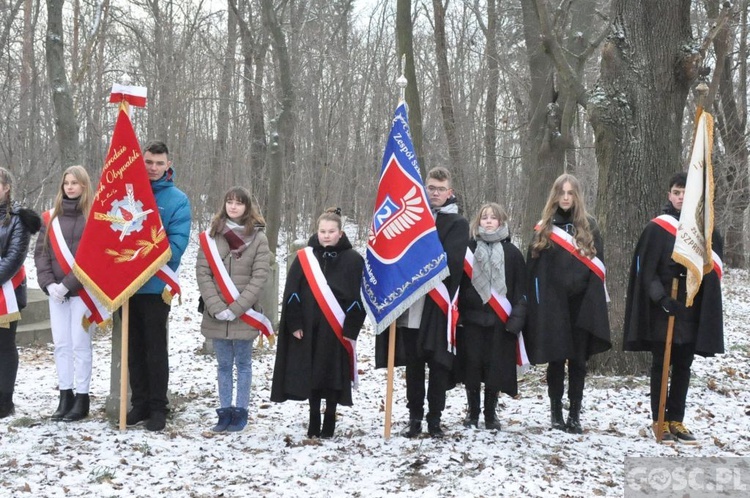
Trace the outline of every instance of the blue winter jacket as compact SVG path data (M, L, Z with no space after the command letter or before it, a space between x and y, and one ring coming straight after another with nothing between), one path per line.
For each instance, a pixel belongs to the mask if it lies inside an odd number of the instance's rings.
M173 183L174 173L173 169L169 168L163 177L156 181L152 181L151 185L159 211L171 248L171 258L167 263L169 267L175 270L179 267L181 258L189 242L191 219L191 209L189 200L185 193L178 189ZM138 290L136 294L161 294L166 284L162 280L155 276L150 279Z

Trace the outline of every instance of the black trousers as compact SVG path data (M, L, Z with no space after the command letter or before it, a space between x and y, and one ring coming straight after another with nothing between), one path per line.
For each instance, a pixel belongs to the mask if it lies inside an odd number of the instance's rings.
M568 395L568 399L572 401L581 401L583 397L583 392L587 370L585 361L570 359L568 361L568 376L569 380ZM562 400L564 389L565 367L565 361L548 363L547 373L548 395L551 399Z
M691 373L691 366L694 358L695 348L695 343L676 344L672 344L670 363L671 367L671 377L668 390L665 412L665 421L683 422L684 418L686 401ZM662 382L662 375L665 347L665 343L654 343L652 348L651 385L651 404L653 421L657 421L658 417L659 404Z
M132 407L141 409L146 408L150 411L166 411L168 402L167 397L169 370L167 328L170 306L165 303L160 294L136 294L130 298L129 329L129 367Z
M9 329L0 329L0 392L13 394L19 363L19 357L16 345L16 330L18 322L14 321L9 323Z
M446 403L446 393L451 383L451 371L444 366L434 361L413 360L406 363L407 405L411 419L421 420L424 415L425 383L426 376L425 367L429 367L429 386L426 392L429 410L427 417L427 423L439 423L443 411Z

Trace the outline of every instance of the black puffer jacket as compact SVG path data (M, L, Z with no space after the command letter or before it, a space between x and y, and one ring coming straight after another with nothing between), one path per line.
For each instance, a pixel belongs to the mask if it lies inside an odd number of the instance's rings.
M42 222L41 217L35 212L16 203L12 204L10 217L7 217L8 203L0 205L0 283L4 283L12 278L24 264L30 242L31 235L39 232ZM26 278L15 291L19 309L23 309L26 305Z

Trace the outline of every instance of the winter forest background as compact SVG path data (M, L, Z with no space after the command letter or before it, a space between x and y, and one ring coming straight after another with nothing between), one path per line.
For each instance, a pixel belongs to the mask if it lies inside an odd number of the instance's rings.
M80 163L98 180L114 124L116 106L107 104L111 84L127 72L135 85L148 87L148 108L133 110L132 119L141 140L164 139L172 152L178 186L191 197L197 227L204 227L226 188L237 183L251 187L267 220L271 247L310 233L313 220L326 206L337 205L358 228L359 241L369 227L385 138L400 92L394 81L403 72L410 81L406 91L413 137L423 171L438 165L450 167L464 213L470 217L484 201L499 201L512 213L511 228L521 248L527 243L554 178L566 170L582 178L590 211L597 217L605 240L614 340L619 345L628 265L638 233L666 200L667 178L686 163L701 82L706 84L704 107L716 116L714 159L717 191L717 225L726 238L725 263L733 268L747 268L749 183L747 114L748 0L728 4L715 0L416 0L132 0L0 0L0 135L0 164L17 175L14 197L40 210L51 206L63 168ZM614 352L597 358L597 371L628 373L644 365L638 356Z

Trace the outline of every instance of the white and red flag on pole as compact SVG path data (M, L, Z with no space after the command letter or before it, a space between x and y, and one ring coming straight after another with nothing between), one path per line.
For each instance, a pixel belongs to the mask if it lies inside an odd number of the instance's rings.
M146 88L115 85L112 92L113 100L120 103L117 120L109 149L91 210L75 258L74 272L81 282L109 309L117 308L132 295L170 259L171 251L149 180L138 141L128 114L128 104L145 105Z
M713 139L713 117L709 113L701 111L698 117L680 217L673 251L672 259L687 268L686 286L687 290L686 305L690 307L702 283L703 275L713 270L714 264L712 254L712 236L714 228L714 211L713 207L714 193L713 167L711 159Z

